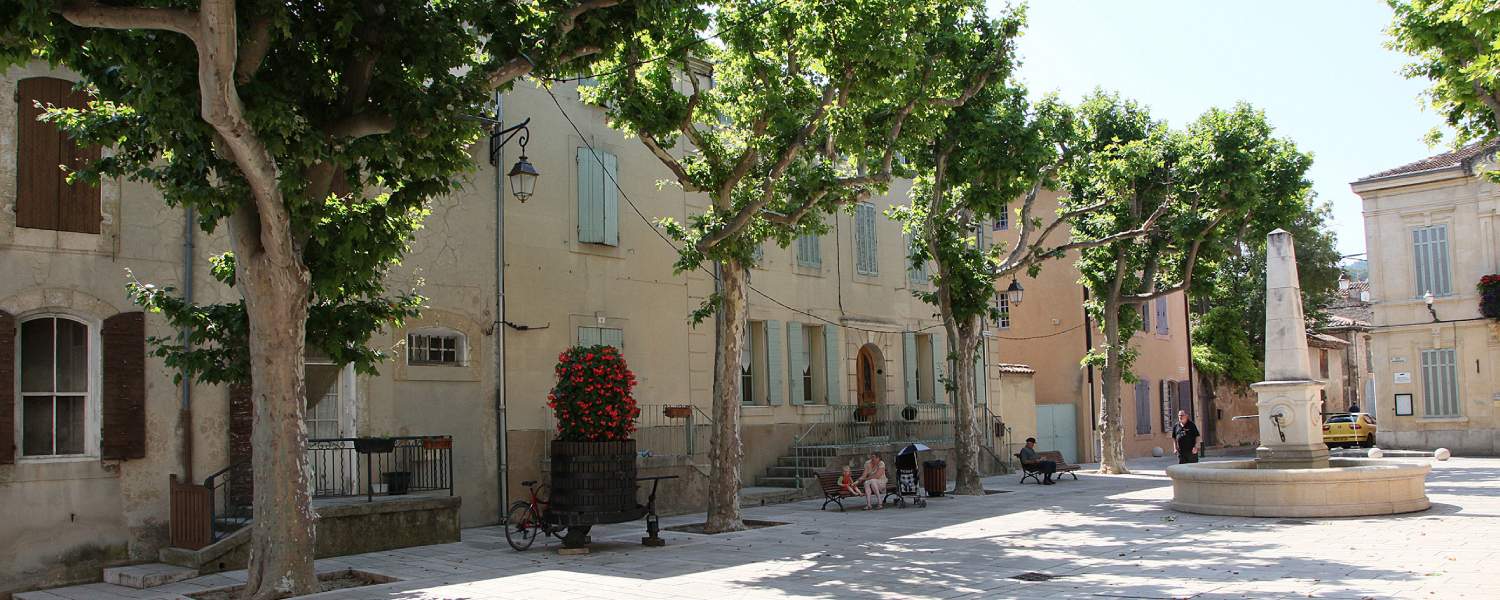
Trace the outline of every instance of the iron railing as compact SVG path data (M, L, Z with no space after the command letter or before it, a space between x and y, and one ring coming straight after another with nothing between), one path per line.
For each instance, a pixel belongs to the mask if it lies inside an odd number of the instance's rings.
M953 406L945 404L917 404L913 405L830 405L823 418L803 433L796 442L798 447L817 446L854 446L885 443L951 443L954 438L954 425Z
M312 477L310 483L313 498L332 498L365 495L369 501L378 495L399 495L411 492L453 491L452 436L407 436L388 438L344 438L312 439L308 441L308 460Z
M636 442L637 452L643 457L659 456L706 457L709 451L713 420L708 413L695 405L638 404L639 414L636 420L636 430L632 436ZM557 431L553 410L544 408L546 431L550 433ZM540 460L544 466L550 461L550 445L545 445Z

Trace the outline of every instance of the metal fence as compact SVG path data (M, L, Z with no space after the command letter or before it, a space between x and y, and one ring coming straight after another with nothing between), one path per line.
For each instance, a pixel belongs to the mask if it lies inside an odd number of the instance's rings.
M644 456L704 456L708 454L713 421L707 413L697 406L685 405L638 404L640 412L636 420L636 430L632 437L636 442L637 452ZM557 431L553 410L543 408L548 433ZM544 445L541 460L544 465L550 460L550 446Z
M370 500L377 495L398 495L411 492L447 491L452 496L453 489L452 436L412 436L388 438L344 438L312 439L308 440L308 459L312 477L312 495L316 498L346 497L364 495Z
M944 404L918 404L914 405L829 405L826 415L819 421L811 425L796 441L796 446L850 446L885 443L950 443L954 438L954 421L952 405Z

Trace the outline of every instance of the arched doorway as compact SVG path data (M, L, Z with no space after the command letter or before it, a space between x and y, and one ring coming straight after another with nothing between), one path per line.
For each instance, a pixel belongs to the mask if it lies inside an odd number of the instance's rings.
M882 404L884 400L884 359L879 347L873 344L866 344L859 349L857 357L857 402L861 405Z

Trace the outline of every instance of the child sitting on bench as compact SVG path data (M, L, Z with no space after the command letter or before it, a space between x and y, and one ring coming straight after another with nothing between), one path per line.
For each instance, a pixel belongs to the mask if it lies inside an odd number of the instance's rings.
M839 485L841 492L849 496L857 496L861 494L855 484L850 467L846 464L842 469L842 473L839 479Z

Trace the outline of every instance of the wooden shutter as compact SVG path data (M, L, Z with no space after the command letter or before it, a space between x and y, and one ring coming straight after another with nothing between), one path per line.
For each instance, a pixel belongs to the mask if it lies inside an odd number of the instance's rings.
M1149 435L1152 430L1150 412L1150 389L1148 380L1141 379L1135 385L1135 398L1136 434L1141 435Z
M1168 312L1168 303L1165 297L1155 298L1156 333L1162 335L1169 335L1170 331L1170 322Z
M14 418L15 380L16 318L8 313L0 310L0 464L12 464L15 460Z
M934 402L942 404L948 403L948 398L943 381L944 377L944 368L947 363L947 349L944 336L938 333L930 335L931 345L931 371L933 375L931 384L932 388L932 397Z
M79 147L64 133L52 124L36 120L47 105L70 108L84 108L89 100L87 94L72 89L72 83L61 79L39 77L19 80L17 88L19 120L17 134L17 227L97 234L101 224L99 187L80 182L70 186L66 180L68 173L100 158L99 146Z
M101 329L102 387L100 395L102 420L101 441L101 458L108 460L140 459L145 457L145 321L143 312L137 311L117 314L105 320Z
M786 329L788 352L788 380L790 384L790 405L804 405L808 399L805 394L803 373L809 365L802 323L796 322L787 322Z
M579 242L588 243L604 243L605 239L604 227L603 190L601 183L604 176L599 161L587 147L578 147L577 152L578 180L577 202Z
M918 388L918 364L916 334L912 332L906 332L902 333L903 341L903 370L905 385L905 396L906 404L913 405L919 403Z
M784 350L783 343L781 338L783 334L781 322L772 320L765 322L766 339L767 343L765 349L767 380L767 400L770 405L782 405L784 377L782 354ZM800 378L797 378L795 387L800 388Z
M826 364L825 372L827 393L827 400L829 404L841 404L844 396L845 374L840 357L839 327L830 324L823 327L825 337L824 352Z

